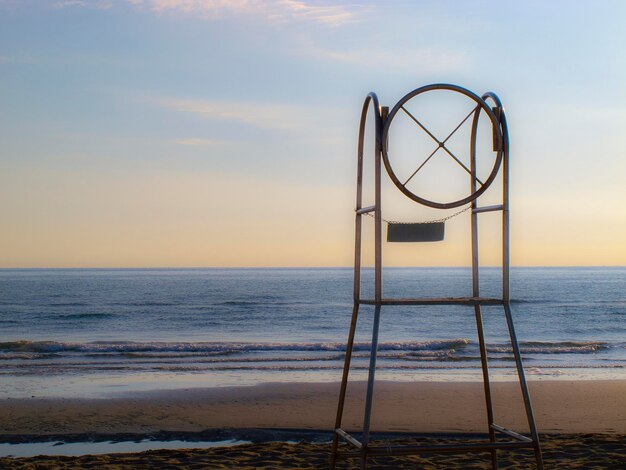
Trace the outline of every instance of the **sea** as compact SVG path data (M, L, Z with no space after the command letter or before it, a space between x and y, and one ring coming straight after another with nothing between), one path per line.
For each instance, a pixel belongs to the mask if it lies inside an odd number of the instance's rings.
M0 398L61 397L110 397L139 392L210 387L245 386L275 382L339 382L353 305L352 294L353 272L351 268L252 268L246 269L0 269ZM622 267L513 268L511 274L512 310L528 380L602 380L626 378L626 268ZM386 306L382 308L376 380L413 381L480 381L481 377L474 308L464 306ZM468 296L471 292L470 268L389 268L384 271L384 295L390 297L433 297ZM515 380L516 374L503 309L499 305L482 308L492 381ZM361 306L350 379L366 380L374 307ZM480 270L481 296L499 296L501 291L501 272L494 267ZM362 284L364 296L372 295L373 270L365 269Z

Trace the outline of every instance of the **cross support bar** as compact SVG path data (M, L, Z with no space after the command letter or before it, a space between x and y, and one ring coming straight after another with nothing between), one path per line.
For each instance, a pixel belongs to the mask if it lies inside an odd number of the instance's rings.
M499 211L503 210L503 205L490 205L492 206L477 207L472 209L472 213L476 214L477 213L490 212L495 211Z
M359 299L357 303L367 305L502 305L505 300L497 298L475 297L460 297L456 298L450 297L445 297L443 298L384 298L379 301L372 299Z
M494 430L524 442L533 442L532 439L515 432L495 424L491 424L490 427Z
M356 212L357 215L360 215L373 212L375 211L376 207L375 205L371 205L373 206L364 207L366 208L357 209Z
M339 428L336 428L334 432L345 440L359 449L363 448L362 447L362 444L356 439L352 436L343 430Z

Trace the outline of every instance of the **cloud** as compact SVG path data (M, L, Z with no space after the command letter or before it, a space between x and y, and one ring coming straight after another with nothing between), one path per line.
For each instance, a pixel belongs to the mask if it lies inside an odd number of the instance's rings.
M221 142L216 140L211 139L193 138L188 138L186 139L182 139L175 141L176 144L186 146L208 146L215 145Z
M83 6L81 7L87 6L87 4L85 0L59 0L54 3L55 8L61 8L79 6Z
M286 22L294 20L303 20L333 26L339 25L354 21L355 17L354 13L346 6L334 4L321 5L299 0L130 0L137 5L145 5L153 11L160 12L175 11L192 14L201 15L209 19L216 19L232 15L257 15L273 22Z
M371 48L365 49L343 50L322 48L309 41L306 45L305 50L308 55L356 66L391 69L396 70L420 70L432 73L440 73L451 72L465 69L470 65L470 61L466 55L444 50L431 48L409 48L401 50Z
M248 102L247 103L237 102L216 101L170 98L158 98L142 100L175 111L197 114L210 119L237 122L261 128L285 130L302 128L303 126L315 124L319 126L329 111L326 107L288 105Z
M28 64L32 64L36 61L32 58L30 57L0 56L0 63L7 63Z
M127 3L158 13L179 13L197 16L210 20L216 20L231 16L248 16L259 17L274 23L283 23L295 21L304 21L329 26L338 26L356 21L357 17L355 10L363 11L361 7L341 5L330 2L325 4L315 3L303 0L123 0ZM56 8L75 7L109 8L114 4L109 0L59 0L54 4Z
M100 9L107 9L112 8L113 2L109 0L59 0L54 3L55 8L81 7L90 7Z

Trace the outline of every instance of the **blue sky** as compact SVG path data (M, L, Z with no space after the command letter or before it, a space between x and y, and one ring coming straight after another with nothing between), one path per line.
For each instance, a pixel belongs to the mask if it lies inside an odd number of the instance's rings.
M0 112L2 220L0 266L213 266L350 265L357 115L365 94L374 89L390 107L409 90L433 82L458 83L479 93L493 89L504 101L511 127L514 264L626 264L625 174L626 72L625 38L626 3L618 1L576 2L421 1L351 2L167 0L20 1L0 0ZM463 237L453 238L436 249L406 258L404 251L391 259L394 264L465 264ZM484 262L497 263L496 248Z

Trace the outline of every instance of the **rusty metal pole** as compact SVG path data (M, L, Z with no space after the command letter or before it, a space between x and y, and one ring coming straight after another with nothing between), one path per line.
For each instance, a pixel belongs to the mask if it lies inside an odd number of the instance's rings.
M371 412L373 400L378 342L382 293L382 209L381 205L382 199L381 189L382 167L381 149L382 147L382 125L388 114L388 108L382 107L381 126L376 128L375 161L375 253L375 310L373 324L367 387L362 439L361 460L361 468L365 469L367 466L367 457L371 420Z
M366 97L363 105L360 122L357 161L357 188L355 214L355 242L354 265L353 309L345 356L339 399L334 430L341 429L342 419L354 341L359 310L361 276L362 226L362 212L363 160L365 131L368 111L371 101L374 105L376 122L378 118L378 100L375 94L371 93ZM330 466L333 470L336 465L339 439L339 435L334 432L331 456Z
M496 442L495 432L492 426L494 423L494 417L491 392L487 353L485 340L481 309L479 304L475 304L474 306L481 361L484 391L487 415L487 426L490 443ZM475 211L477 207L477 198L471 202L471 235L472 257L472 297L480 297L479 269L478 230L478 213ZM470 150L471 186L471 192L476 193L476 144L478 123L481 111L477 109L472 120ZM491 449L491 462L492 470L498 470L497 449Z
M529 392L525 376L520 349L514 326L510 304L510 229L509 206L509 137L505 113L499 102L501 111L499 118L501 123L503 135L503 210L502 214L503 236L503 295L505 315L519 380L530 432L533 442L537 468L543 470L543 459Z

